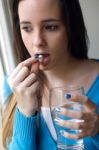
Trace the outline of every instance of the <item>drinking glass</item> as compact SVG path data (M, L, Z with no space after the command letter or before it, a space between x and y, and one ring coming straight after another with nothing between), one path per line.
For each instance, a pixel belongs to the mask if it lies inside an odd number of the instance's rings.
M74 95L83 95L84 93L84 88L82 86L76 85L67 85L63 87L56 87L51 89L50 92L50 109L53 123L56 131L57 137L57 149L60 150L84 150L83 139L72 139L64 137L61 133L62 129L63 130L70 133L71 134L78 134L82 131L81 130L77 130L71 129L58 125L56 120L58 119L62 119L66 121L67 120L73 122L82 122L83 120L71 118L71 117L64 116L60 113L59 112L60 109L63 108L65 109L80 112L78 111L83 111L83 104L79 101L72 101L71 97Z

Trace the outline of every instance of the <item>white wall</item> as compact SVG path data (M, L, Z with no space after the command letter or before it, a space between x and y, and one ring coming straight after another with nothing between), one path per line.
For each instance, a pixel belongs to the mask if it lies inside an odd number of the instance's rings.
M80 0L81 5L84 16L85 21L89 37L90 41L89 56L89 57L94 58L98 58L99 60L99 0Z

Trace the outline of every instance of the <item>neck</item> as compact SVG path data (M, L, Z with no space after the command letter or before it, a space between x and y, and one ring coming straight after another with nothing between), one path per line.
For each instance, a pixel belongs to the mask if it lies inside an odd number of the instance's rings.
M59 62L59 64L53 69L46 71L45 72L47 79L49 83L49 87L51 88L52 87L65 85L68 81L68 83L71 82L71 78L73 81L73 75L74 73L76 68L77 71L77 66L80 62L81 61L77 62L79 61L74 58L69 58L71 59ZM73 71L73 74L72 73Z

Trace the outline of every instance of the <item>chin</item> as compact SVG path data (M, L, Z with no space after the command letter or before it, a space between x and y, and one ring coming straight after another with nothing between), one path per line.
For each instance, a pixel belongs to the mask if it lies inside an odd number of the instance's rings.
M39 69L43 71L48 70L48 67L42 66L40 66Z
M48 65L45 66L41 65L40 64L39 69L43 71L47 71L51 70L51 67Z

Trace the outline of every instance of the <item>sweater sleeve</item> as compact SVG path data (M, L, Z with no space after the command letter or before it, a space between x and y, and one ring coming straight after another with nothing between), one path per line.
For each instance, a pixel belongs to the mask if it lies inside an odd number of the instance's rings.
M98 150L99 150L99 132L98 134L92 137L92 141L96 147L97 149Z
M38 114L34 116L28 117L24 116L21 112L20 113L17 107L16 110L14 118L13 134L11 140L11 141L8 147L8 150L36 150L36 122Z

